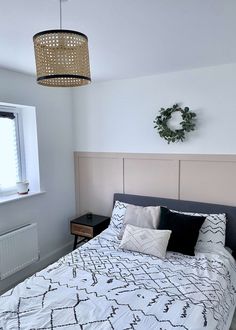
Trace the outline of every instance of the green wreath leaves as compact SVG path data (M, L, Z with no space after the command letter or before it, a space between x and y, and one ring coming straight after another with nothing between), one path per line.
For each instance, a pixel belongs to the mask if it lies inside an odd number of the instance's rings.
M167 140L168 144L171 142L176 142L181 141L183 142L185 138L185 133L188 132L192 131L195 129L195 125L196 113L190 111L188 107L186 107L183 109L178 106L178 104L174 104L172 108L166 108L168 109L161 108L160 113L155 119L154 122L155 126L154 127L158 132L160 136L166 140ZM171 130L168 125L168 121L171 119L172 115L175 112L180 112L182 117L182 120L180 124L182 127L181 129Z

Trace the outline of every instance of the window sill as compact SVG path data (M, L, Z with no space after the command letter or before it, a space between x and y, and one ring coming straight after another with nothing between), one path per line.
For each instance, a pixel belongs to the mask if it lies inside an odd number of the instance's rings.
M34 192L30 192L26 195L13 194L11 195L4 196L0 196L0 205L3 204L19 200L32 197L38 195L40 195L46 193L46 191L36 191Z

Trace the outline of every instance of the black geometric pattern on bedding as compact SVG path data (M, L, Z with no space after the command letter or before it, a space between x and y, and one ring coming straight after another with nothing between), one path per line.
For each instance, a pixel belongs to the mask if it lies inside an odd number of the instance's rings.
M111 218L110 225L110 226L116 228L114 229L119 229L119 230L123 228L123 220L126 212L127 206L128 204L118 201L116 201L114 206Z
M231 306L235 304L235 289L232 284L230 275L224 264L218 261L204 257L189 257L174 253L164 260L134 252L126 252L119 249L119 243L118 239L107 238L102 234L83 246L32 277L7 293L0 298L0 328L5 330L4 325L7 320L15 321L16 327L12 329L36 329L40 330L53 329L78 329L106 329L160 329L164 330L175 329L193 329L191 319L194 313L199 314L198 327L204 329L210 329L210 323L215 321L215 329L222 329ZM3 304L8 307L2 311ZM224 280L220 282L218 274ZM39 317L42 310L43 318ZM212 277L208 278L210 272ZM9 299L14 296L13 301Z

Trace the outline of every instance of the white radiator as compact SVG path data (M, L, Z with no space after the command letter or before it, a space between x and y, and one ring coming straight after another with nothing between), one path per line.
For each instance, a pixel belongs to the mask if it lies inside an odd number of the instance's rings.
M16 230L7 233L0 236L0 280L4 279L16 272L26 267L35 261L39 260L38 237L37 228L37 223L32 223L34 224L27 225Z

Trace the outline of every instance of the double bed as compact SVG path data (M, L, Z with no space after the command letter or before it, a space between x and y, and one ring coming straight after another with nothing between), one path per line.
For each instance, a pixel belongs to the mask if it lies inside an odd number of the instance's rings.
M35 274L0 297L0 330L23 329L93 329L103 330L114 329L158 329L162 330L177 329L207 329L227 330L230 326L236 303L236 268L234 259L231 254L224 248L219 249L219 253L203 253L197 252L195 256L188 256L174 252L167 252L166 258L162 259L153 256L119 248L120 242L117 236L119 231L115 226L110 225L104 232L43 270ZM153 205L163 205L176 210L188 212L217 213L227 213L226 247L236 250L236 207L167 199L121 194L115 194L113 199L125 203L144 206Z

